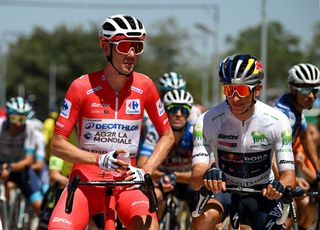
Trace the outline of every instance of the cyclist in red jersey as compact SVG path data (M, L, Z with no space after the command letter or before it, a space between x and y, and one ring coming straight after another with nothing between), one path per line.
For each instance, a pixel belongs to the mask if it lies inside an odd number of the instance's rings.
M108 60L103 70L84 75L73 81L65 97L63 108L57 120L54 134L51 143L51 149L53 154L63 159L74 163L70 177L70 181L76 175L80 175L82 181L89 180L143 180L144 173L152 173L163 162L174 142L174 137L168 119L156 88L153 82L149 77L133 71L139 56L144 50L145 29L142 23L134 17L125 15L115 15L105 19L100 29L99 40L100 45ZM89 217L102 212L106 212L105 219L108 227L110 222L114 223L115 212L127 229L159 229L156 213L149 213L149 203L147 198L140 190L133 187L116 187L109 198L105 196L105 191L104 187L80 186L75 193L72 213L67 215L64 211L67 193L65 190L52 214L49 224L49 229L84 229L89 220ZM140 135L144 109L146 109L161 138L148 161L140 169L136 167L136 156ZM66 141L77 123L79 148ZM131 165L115 157L128 152L130 153ZM114 174L119 167L126 167L129 169L121 175ZM104 199L111 199L108 210L104 210Z

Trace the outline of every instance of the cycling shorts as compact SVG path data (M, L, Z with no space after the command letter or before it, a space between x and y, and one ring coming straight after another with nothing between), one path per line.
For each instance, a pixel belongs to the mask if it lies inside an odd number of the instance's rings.
M106 208L106 218L113 223L114 223L116 213L122 224L129 230L131 219L135 216L150 215L157 220L156 213L149 213L149 202L147 197L143 194L141 190L130 190L126 191L124 187L117 187L112 190L112 196L105 195L105 187L87 186L79 186L75 193L72 212L69 214L65 213L65 207L67 195L67 189L64 190L51 216L49 224L49 229L85 229L85 227L88 223L89 217L104 212L105 208ZM108 207L104 206L104 203L108 203Z
M11 172L8 181L12 181L13 182L20 188L22 193L28 200L31 204L37 201L42 201L43 197L41 186L41 182L39 178L33 170L29 168L29 169L19 172Z
M218 193L213 196L223 207L224 211L223 216L224 218L230 214L235 213L239 213L239 223L241 224L250 225L254 229L262 229L285 230L285 225L276 225L276 220L280 217L282 212L281 203L275 200L270 200L260 195L255 196L253 195L242 195L236 199L232 197L230 193Z

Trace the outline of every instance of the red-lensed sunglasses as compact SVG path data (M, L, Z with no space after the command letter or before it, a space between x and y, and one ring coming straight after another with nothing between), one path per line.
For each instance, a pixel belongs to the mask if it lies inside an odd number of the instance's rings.
M109 42L112 44L116 45L116 50L121 54L127 55L130 51L133 48L135 55L140 55L144 50L144 43L143 41L131 40L119 40L121 41L113 42Z
M246 85L224 85L224 94L228 97L232 97L234 95L235 91L239 97L246 97L250 95L252 91L252 89L256 86Z

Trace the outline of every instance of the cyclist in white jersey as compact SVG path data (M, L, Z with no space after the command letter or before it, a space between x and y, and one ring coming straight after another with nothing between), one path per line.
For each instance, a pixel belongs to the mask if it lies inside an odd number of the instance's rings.
M32 123L27 118L27 116L32 109L30 104L22 97L16 97L9 100L6 105L6 117L0 119L0 162L2 165L1 178L6 180L6 182L14 182L21 190L24 195L32 205L36 213L39 214L42 198L40 183L34 171L29 169L34 160L34 156L36 145L36 132Z
M199 217L193 219L192 225L193 229L212 229L229 213L230 209L234 208L231 204L231 194L222 192L226 190L226 185L248 187L262 190L262 196L256 197L250 197L239 201L244 211L239 217L239 223L249 225L254 229L284 229L284 226L276 226L275 222L282 210L278 199L281 198L284 187L288 185L295 186L295 168L291 144L292 142L291 128L288 118L282 113L256 99L260 94L262 89L263 67L259 60L255 57L247 54L237 54L227 57L220 65L219 76L227 99L200 116L196 123L194 130L194 141L191 186L198 191L202 185L215 194L215 198L210 200ZM274 179L272 168L272 157L275 153L280 175L279 181Z

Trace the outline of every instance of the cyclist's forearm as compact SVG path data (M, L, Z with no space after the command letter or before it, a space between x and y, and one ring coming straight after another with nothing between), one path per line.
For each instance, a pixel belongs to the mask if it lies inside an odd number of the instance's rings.
M35 171L40 172L43 168L44 170L45 164L44 160L39 160L37 161L31 165L31 168Z
M301 134L301 140L303 145L304 151L306 155L311 162L316 171L320 170L319 169L319 160L318 158L316 146L312 139L311 133L310 135L308 131L304 132L306 133Z
M24 170L25 168L30 167L33 161L33 156L31 155L27 155L23 160L13 163L10 164L10 167L13 172L19 172Z
M293 187L294 189L297 186L295 170L287 170L283 171L280 171L279 174L280 179L279 180L284 187L288 186L288 185Z
M148 173L152 174L158 167L163 161L167 156L171 149L174 143L174 136L172 131L171 129L161 136L153 152L150 157L147 161L141 168L147 173Z
M203 177L205 172L208 168L208 165L207 165L203 163L198 163L192 166L192 170L190 184L193 189L197 191L198 191L203 184Z
M51 148L52 154L66 161L68 161L74 163L95 164L97 158L97 154L92 153L82 150L68 142L69 141L65 139L61 136L57 135L53 135L50 146Z
M58 170L50 170L49 173L50 183L53 184L57 182L61 184L62 185L66 186L68 182L69 179L65 176L61 174Z
M187 184L189 184L191 179L191 171L187 172L175 172L177 182Z

